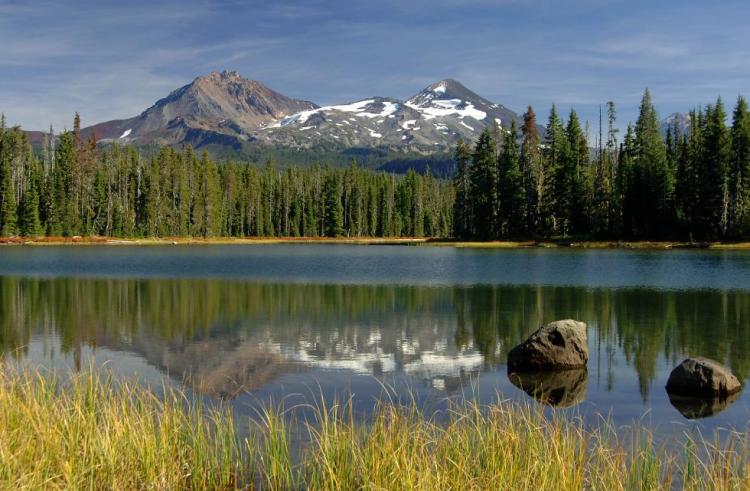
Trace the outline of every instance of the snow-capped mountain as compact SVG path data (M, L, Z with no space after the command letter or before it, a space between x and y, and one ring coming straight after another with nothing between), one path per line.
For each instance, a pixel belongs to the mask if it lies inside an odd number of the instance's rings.
M405 101L384 97L372 97L349 103L320 107L312 102L290 98L270 89L259 82L245 79L235 72L223 71L196 78L193 82L173 92L136 117L102 123L85 129L84 134L94 133L99 140L141 144L178 145L189 144L195 147L228 147L238 151L249 146L297 149L380 149L385 151L426 154L449 151L459 139L474 140L486 126L496 123L507 129L518 116L511 110L477 95L457 81L448 79L432 84Z
M293 114L265 126L264 130L254 135L257 139L273 144L309 148L323 141L349 147L377 147L423 153L446 150L453 146L459 139L474 140L485 127L496 122L507 129L513 119L518 121L518 116L502 105L493 103L474 93L455 80L447 79L431 85L405 101L391 98L374 97L346 104L322 107Z

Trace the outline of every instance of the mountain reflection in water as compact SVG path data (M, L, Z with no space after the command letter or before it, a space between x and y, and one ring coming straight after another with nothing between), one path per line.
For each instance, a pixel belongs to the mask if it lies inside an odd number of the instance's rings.
M670 368L688 355L702 355L724 362L744 381L750 372L750 293L744 291L624 289L598 289L552 286L385 286L266 283L220 279L149 279L21 278L0 276L0 350L6 357L23 359L37 365L50 366L61 357L79 369L88 350L98 357L129 354L195 392L211 398L232 400L256 393L282 395L293 383L322 384L356 379L359 392L372 397L380 383L395 377L434 393L455 396L468 391L527 399L511 382L544 402L564 406L591 405L604 414L614 410L622 421L650 412L668 421L678 418L662 388ZM588 373L582 377L509 381L504 369L507 352L542 323L561 318L576 318L589 323L590 359ZM748 419L747 404L733 404L720 422L744 425Z

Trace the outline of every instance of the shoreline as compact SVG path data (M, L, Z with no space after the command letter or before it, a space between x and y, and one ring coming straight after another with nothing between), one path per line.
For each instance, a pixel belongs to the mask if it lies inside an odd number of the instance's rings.
M320 244L425 246L488 249L529 249L536 248L656 250L690 249L713 250L750 250L750 242L689 242L667 241L540 241L531 240L521 241L473 241L411 237L380 238L376 237L339 237L335 238L323 237L251 237L243 238L231 237L209 238L182 237L144 238L122 238L91 236L75 236L71 237L39 237L35 238L15 237L0 238L0 246L22 246L123 245L127 246L144 245L255 245L286 244Z

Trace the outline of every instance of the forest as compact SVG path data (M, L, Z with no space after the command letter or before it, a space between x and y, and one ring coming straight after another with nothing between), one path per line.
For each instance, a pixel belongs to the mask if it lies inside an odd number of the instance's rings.
M270 162L264 166L228 161L217 163L205 152L200 157L190 148L177 150L164 146L153 158L145 158L132 146L99 146L93 138L81 141L80 118L76 115L72 131L47 137L39 155L33 151L24 132L0 124L0 236L42 236L189 237L347 237L450 236L452 228L453 189L450 182L412 171L402 176L365 170L353 163L344 169L322 166L277 168Z
M647 89L641 101L637 122L629 126L619 142L614 102L607 103L604 123L600 117L598 136L592 149L586 130L573 109L565 123L553 105L543 138L538 134L536 115L530 106L524 115L520 130L514 125L506 131L498 127L485 129L473 147L466 143L458 143L455 153L457 168L455 179L454 236L486 240L526 238L628 239L709 241L726 240L747 240L750 236L750 117L746 100L740 96L733 111L731 127L721 98L715 104L689 112L689 131L683 131L676 122L661 136L659 119Z
M736 241L750 239L750 113L746 100L739 96L730 121L722 101L690 111L687 130L675 121L663 136L649 90L644 92L637 119L620 139L614 102L608 102L592 145L588 123L582 124L573 109L565 122L553 105L543 135L538 134L536 112L529 106L520 123L504 129L497 125L486 128L475 142L458 142L455 151L455 175L449 180L432 176L428 168L420 174L412 170L404 175L369 170L357 165L277 168L270 160L265 165L213 159L205 152L199 157L191 148L175 149L166 147L146 158L134 146L98 145L94 137L82 141L78 114L74 119L73 130L46 137L41 150L33 151L23 130L0 123L0 236L225 237L425 237L495 240L530 239Z

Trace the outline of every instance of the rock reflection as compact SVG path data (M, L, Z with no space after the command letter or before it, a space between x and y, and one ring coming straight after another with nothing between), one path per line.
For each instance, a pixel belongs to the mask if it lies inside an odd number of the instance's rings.
M584 400L587 386L588 373L586 369L573 369L573 370L521 373L509 373L508 377L513 384L535 399L547 405L558 407L568 407L576 405Z
M685 396L674 394L668 394L670 402L678 412L688 419L699 419L713 416L725 410L739 398L740 392L737 392L726 397L702 398Z

